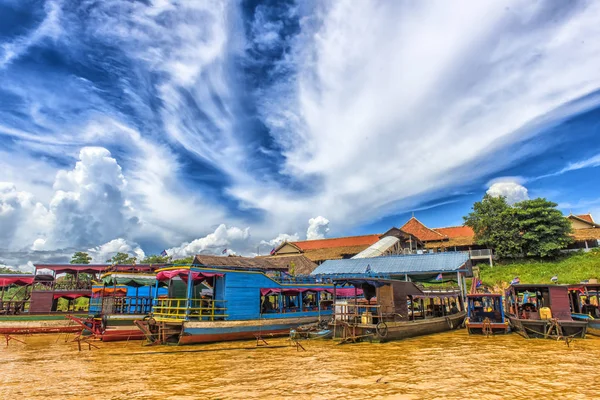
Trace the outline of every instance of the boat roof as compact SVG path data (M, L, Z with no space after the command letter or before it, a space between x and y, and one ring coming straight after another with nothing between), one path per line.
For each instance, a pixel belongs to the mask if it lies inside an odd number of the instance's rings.
M467 297L469 298L488 297L502 297L502 294L492 293L479 293L475 294L468 294Z
M311 274L312 275L368 274L370 272L377 274L400 275L427 275L443 273L456 273L465 269L470 257L468 252L442 252L440 253L408 255L387 256L368 258L328 260L316 268Z

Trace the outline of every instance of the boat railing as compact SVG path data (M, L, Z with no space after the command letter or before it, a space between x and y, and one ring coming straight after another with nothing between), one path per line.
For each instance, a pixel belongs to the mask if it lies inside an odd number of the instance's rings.
M364 314L367 317L377 317L381 319L382 314L381 309L381 305L375 305L360 303L344 303L336 302L334 305L334 319L337 320L359 322L361 318Z
M90 310L97 312L101 312L105 314L138 314L143 315L148 314L152 311L153 298L150 296L126 296L122 297L114 296L107 296L103 297L92 297L90 300Z
M22 313L28 311L30 302L29 300L12 300L6 301L0 301L0 315L17 315Z
M174 298L155 299L152 311L153 316L158 320L167 321L169 320L180 321L192 319L212 321L225 319L227 310L225 306L226 300L198 299Z

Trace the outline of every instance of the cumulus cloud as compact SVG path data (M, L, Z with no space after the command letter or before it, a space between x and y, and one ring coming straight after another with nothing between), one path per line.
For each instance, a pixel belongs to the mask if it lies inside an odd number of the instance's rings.
M248 247L248 241L250 237L249 228L242 229L237 227L228 227L224 224L221 224L211 233L203 237L194 240L190 242L185 242L179 246L168 249L166 253L174 259L197 255L203 252L221 255L224 251L228 254L236 254L232 248L244 248Z
M34 250L42 250L88 246L123 235L136 226L138 220L127 200L125 194L127 184L120 167L107 149L96 147L84 147L79 154L79 158L73 170L59 170L54 183L54 193L48 207L37 201L31 193L19 191L13 183L0 183L0 237L6 248L20 249L30 247Z
M279 246L281 243L286 242L294 242L299 240L299 236L297 233L293 234L287 234L284 233L280 234L276 237L272 239L268 240L263 240L259 243L262 245L262 244L270 246L275 247Z
M516 182L505 181L501 181L492 184L487 191L487 195L488 194L494 197L498 197L503 196L509 204L514 204L514 203L529 199L528 191L527 188Z
M241 240L235 252L250 251L262 238L269 243L277 232L299 232L313 215L326 215L339 232L375 218L419 206L471 182L480 182L520 157L543 151L543 145L497 157L498 151L528 138L554 122L598 105L597 96L575 106L573 102L600 87L600 42L588 40L600 34L598 2L536 3L509 0L505 2L306 2L289 7L263 5L241 9L239 2L136 2L108 0L100 2L46 2L44 22L20 36L0 42L1 94L8 99L1 113L0 135L15 146L0 152L4 180L17 183L0 188L0 246L37 253L68 248L87 249L120 237L132 243L172 246L183 254L220 249L192 239L211 231L218 223L230 227L251 225L256 242ZM67 54L61 67L41 72L19 62L27 52L41 49ZM315 225L306 237L325 237L325 225ZM218 183L204 191L196 185L203 178ZM76 151L92 144L82 155Z
M314 217L308 220L309 226L307 230L307 240L323 239L329 231L329 220L321 216Z
M92 263L105 263L111 258L119 252L128 254L130 256L137 257L139 263L145 256L145 254L138 244L128 242L128 241L122 238L117 238L101 245L88 249L88 253L92 258Z

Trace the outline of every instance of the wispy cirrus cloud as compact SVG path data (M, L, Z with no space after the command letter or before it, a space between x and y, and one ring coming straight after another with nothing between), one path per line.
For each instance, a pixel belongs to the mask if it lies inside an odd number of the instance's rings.
M340 234L367 221L430 204L446 204L445 194L478 188L512 163L545 151L548 142L520 145L562 121L600 105L599 96L586 96L600 88L600 43L591 39L600 35L600 5L593 2L550 3L517 1L489 2L268 2L244 3L220 1L199 2L88 0L75 3L45 2L44 17L20 36L0 39L1 57L0 104L0 139L7 180L13 183L4 195L7 203L22 207L17 221L24 224L26 212L38 203L52 216L51 203L59 188L53 187L58 171L74 172L83 147L100 147L108 151L123 174L125 187L90 178L87 183L119 188L121 216L112 238L102 234L87 249L121 239L145 249L181 248L184 253L205 247L222 223L227 229L252 230L252 235L235 242L241 252L251 252L257 243L292 237L306 229L306 221L318 215L328 217L332 234ZM56 238L19 231L11 248L48 248ZM80 200L89 194L82 185L63 191L79 197L79 217L95 220L95 209ZM596 165L593 158L588 164L568 163L570 170ZM68 248L77 242L55 245ZM226 244L229 235L218 236Z

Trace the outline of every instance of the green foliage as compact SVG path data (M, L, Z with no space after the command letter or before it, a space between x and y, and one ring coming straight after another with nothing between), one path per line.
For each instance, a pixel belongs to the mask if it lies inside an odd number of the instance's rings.
M485 246L489 248L494 248L496 253L500 257L504 257L521 253L521 242L519 226L511 207L506 201L505 197L493 197L486 194L480 202L474 203L471 213L464 217L465 225L471 227L475 233L475 240L477 244Z
M563 216L560 211L556 209L557 204L542 198L523 201L515 204L513 210L522 233L522 253L528 256L536 256L545 257L558 255L559 251L565 248L572 242L572 238L568 235L572 232L571 222Z
M172 263L175 264L186 265L190 265L193 263L194 257L195 256L190 256L184 258L172 260Z
M500 285L507 286L517 275L520 279L521 283L551 283L551 277L557 275L559 284L571 284L578 283L584 280L593 278L600 279L600 250L596 249L587 253L579 252L560 257L554 260L526 259L506 260L496 263L493 268L486 265L480 264L480 278L485 285L492 286Z
M19 274L23 273L23 272L12 270L11 268L5 267L0 267L0 274Z
M88 253L84 252L78 252L74 253L71 259L70 264L90 264L92 258Z
M108 263L115 264L127 265L128 264L135 264L137 260L137 257L131 257L126 253L119 252L116 254L111 258L107 260Z
M523 201L510 206L504 197L493 197L486 194L482 200L474 204L471 213L464 217L465 225L469 226L474 230L476 243L494 249L498 257L531 256L546 257L557 256L561 249L565 249L572 240L569 235L571 231L571 224L556 208L557 204L542 198Z
M149 255L144 258L141 263L146 264L163 264L170 263L171 261L171 257L169 256L153 255Z

